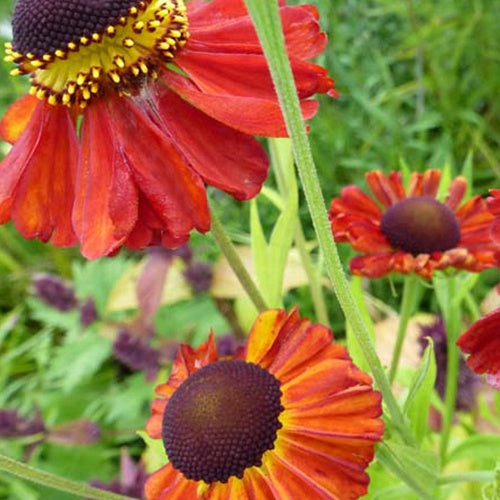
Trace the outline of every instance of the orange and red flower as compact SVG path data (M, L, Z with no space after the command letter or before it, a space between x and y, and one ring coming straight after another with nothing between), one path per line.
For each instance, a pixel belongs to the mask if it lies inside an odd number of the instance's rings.
M490 384L500 389L500 309L497 309L474 323L458 340L457 344L464 353L469 354L467 361L468 366L475 372L479 374L486 374Z
M257 195L267 175L268 162L264 149L253 136L286 136L285 125L263 53L243 0L122 0L91 7L83 0L18 0L13 19L13 42L7 46L8 58L19 66L13 73L31 75L31 92L11 106L0 124L0 135L15 145L0 166L0 224L12 219L20 234L66 247L80 242L83 255L92 258L113 253L123 245L136 249L155 243L174 248L186 241L192 228L205 233L211 225L204 185L212 185L243 201ZM322 67L308 62L325 48L326 38L319 28L317 10L311 6L288 6L280 0L280 11L287 47L305 119L313 117L318 103L308 98L317 93L335 94L333 81Z
M490 237L493 215L488 211L485 200L476 195L461 205L467 186L465 178L458 176L451 182L446 200L442 202L436 198L442 174L439 170L429 170L424 173L412 173L408 190L404 188L400 172L393 171L387 176L378 171L369 172L365 178L374 197L367 196L359 187L352 185L343 188L340 198L334 198L331 203L329 214L333 235L338 242L350 242L355 250L367 254L352 259L349 265L353 274L376 278L395 272L406 274L414 272L425 278L430 278L434 271L451 267L477 272L500 264L500 250Z
M219 358L213 336L196 350L186 346L181 347L167 382L155 390L160 398L154 401L146 429L151 438L162 439L170 462L149 477L144 493L148 500L173 499L239 499L331 498L354 499L366 493L369 480L365 470L373 458L375 443L382 438L381 395L372 389L370 376L355 367L344 348L332 343L332 332L325 327L300 318L296 310L288 314L281 310L269 310L260 314L252 329L246 346L232 358Z

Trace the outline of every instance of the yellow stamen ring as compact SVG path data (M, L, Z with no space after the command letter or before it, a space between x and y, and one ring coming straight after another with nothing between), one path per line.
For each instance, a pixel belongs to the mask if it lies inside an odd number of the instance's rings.
M70 42L65 50L58 49L52 54L46 54L37 58L31 53L24 54L14 51L11 43L6 43L6 56L4 60L16 63L18 67L10 72L14 75L31 74L31 86L30 93L40 99L45 99L52 105L62 104L68 106L76 105L83 109L93 97L100 94L108 87L121 94L128 95L140 86L146 77L157 78L159 65L170 61L178 49L185 45L188 37L188 22L184 0L142 0L136 6L130 7L128 16L120 18L115 26L108 25L102 33L95 33L88 37L81 37L78 43Z

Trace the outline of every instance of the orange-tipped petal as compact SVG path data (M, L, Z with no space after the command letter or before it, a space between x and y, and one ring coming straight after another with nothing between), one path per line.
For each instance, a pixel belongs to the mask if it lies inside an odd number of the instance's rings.
M76 243L70 216L74 198L74 187L78 148L77 138L73 122L68 109L64 107L54 107L40 101L37 105L28 124L10 152L0 165L0 224L12 218L19 232L26 238L37 238L43 241L51 240L55 246L70 246Z
M9 107L0 122L0 137L7 142L13 144L17 141L28 124L37 104L39 101L37 98L27 94L16 101Z

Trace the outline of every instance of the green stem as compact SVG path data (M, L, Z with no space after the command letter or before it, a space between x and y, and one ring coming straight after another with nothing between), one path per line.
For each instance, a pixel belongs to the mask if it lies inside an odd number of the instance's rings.
M440 303L440 307L444 318L447 341L447 357L446 380L443 422L441 434L440 453L442 464L446 463L445 462L456 405L456 398L457 394L460 356L456 341L460 332L460 319L461 315L460 306L460 302L457 298L457 290L455 277L450 277L445 280L447 300L447 304Z
M495 471L470 471L468 472L463 472L456 474L452 474L441 476L438 480L438 484L442 485L455 483L468 482L493 482L495 479Z
M99 489L91 487L85 484L66 479L34 468L5 456L0 455L0 470L14 475L35 483L72 494L79 497L83 497L98 500L134 500L129 497L109 492Z
M285 120L288 132L293 144L293 153L319 244L325 259L325 265L337 297L347 319L352 326L353 331L382 394L394 424L406 443L416 443L392 392L391 387L351 293L329 225L320 184L312 156L301 113L300 105L289 60L286 52L277 0L244 0L252 18L267 60Z
M318 322L327 325L329 324L329 320L321 280L321 276L317 269L313 263L308 249L307 248L306 241L300 219L297 216L297 224L295 234L295 244L299 252L304 269L308 277L310 291L313 302L315 312Z
M252 279L246 268L242 262L235 248L223 227L212 206L211 215L211 231L212 235L244 289L258 310L262 311L268 308L265 301L255 283Z
M400 358L408 323L415 306L415 297L418 286L418 277L413 273L405 277L404 287L400 313L400 318L395 346L394 347L389 375L389 380L392 384L396 376Z
M470 292L469 290L465 295L464 298L465 304L467 307L471 316L471 322L475 322L480 319L482 315L479 307L475 299Z
M301 221L297 212L296 223L296 227L294 237L295 245L300 255L303 266L307 276L314 308L318 322L327 325L329 322L320 274L313 264L304 234ZM284 139L270 139L269 144L272 162L276 169L274 169L279 190L285 203L288 195L288 190L287 186L291 185L296 186L296 176L294 167L287 169L279 163L284 161L283 154L279 155L282 149L279 148L280 141ZM293 182L284 178L287 174L294 177Z

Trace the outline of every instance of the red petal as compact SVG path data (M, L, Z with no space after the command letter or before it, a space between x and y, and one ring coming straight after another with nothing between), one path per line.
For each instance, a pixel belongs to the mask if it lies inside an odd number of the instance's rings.
M123 155L105 102L98 100L85 110L82 126L82 152L79 163L75 206L73 212L73 224L81 242L81 253L89 259L109 254L122 245L125 239L131 231L137 218L138 204L138 195L129 168Z
M478 373L486 373L498 376L500 375L500 308L485 316L476 322L458 339L457 344L463 352L470 354L467 360L467 363L471 369Z
M16 101L9 107L0 122L0 137L4 140L12 144L17 141L26 127L32 115L39 100L31 95L27 94Z
M187 161L167 135L162 132L153 122L148 113L154 116L158 109L149 109L145 100L137 99L133 102L127 98L108 99L109 113L112 118L114 130L118 137L119 147L136 185L144 195L151 207L164 225L167 234L173 235L181 241L188 237L193 227L203 233L210 229L210 218L204 185L198 174L191 169Z
M401 174L398 172L391 172L388 178L381 171L371 171L366 174L366 181L375 196L379 202L386 207L388 207L397 202L405 197L404 189L401 182Z
M76 239L72 228L70 216L74 197L74 180L78 151L78 143L73 122L67 108L59 106L53 107L40 100L26 128L0 166L0 222L4 222L11 217L20 233L27 238L38 238L44 241L51 240L54 245L63 246L75 245Z
M206 183L219 188L231 194L240 201L251 198L257 194L266 178L268 169L268 160L264 150L258 141L251 137L226 126L193 107L181 99L174 92L168 91L161 96L159 107L165 126L177 147L183 152L193 169L198 172ZM196 134L193 135L193 124L196 124Z
M219 121L237 130L250 135L259 135L271 137L287 137L287 132L278 102L252 97L243 97L224 94L219 95L207 94L197 89L194 84L183 76L167 70L164 74L166 84L181 97L200 110ZM314 115L318 107L318 102L307 100L301 103L304 119L309 119Z

